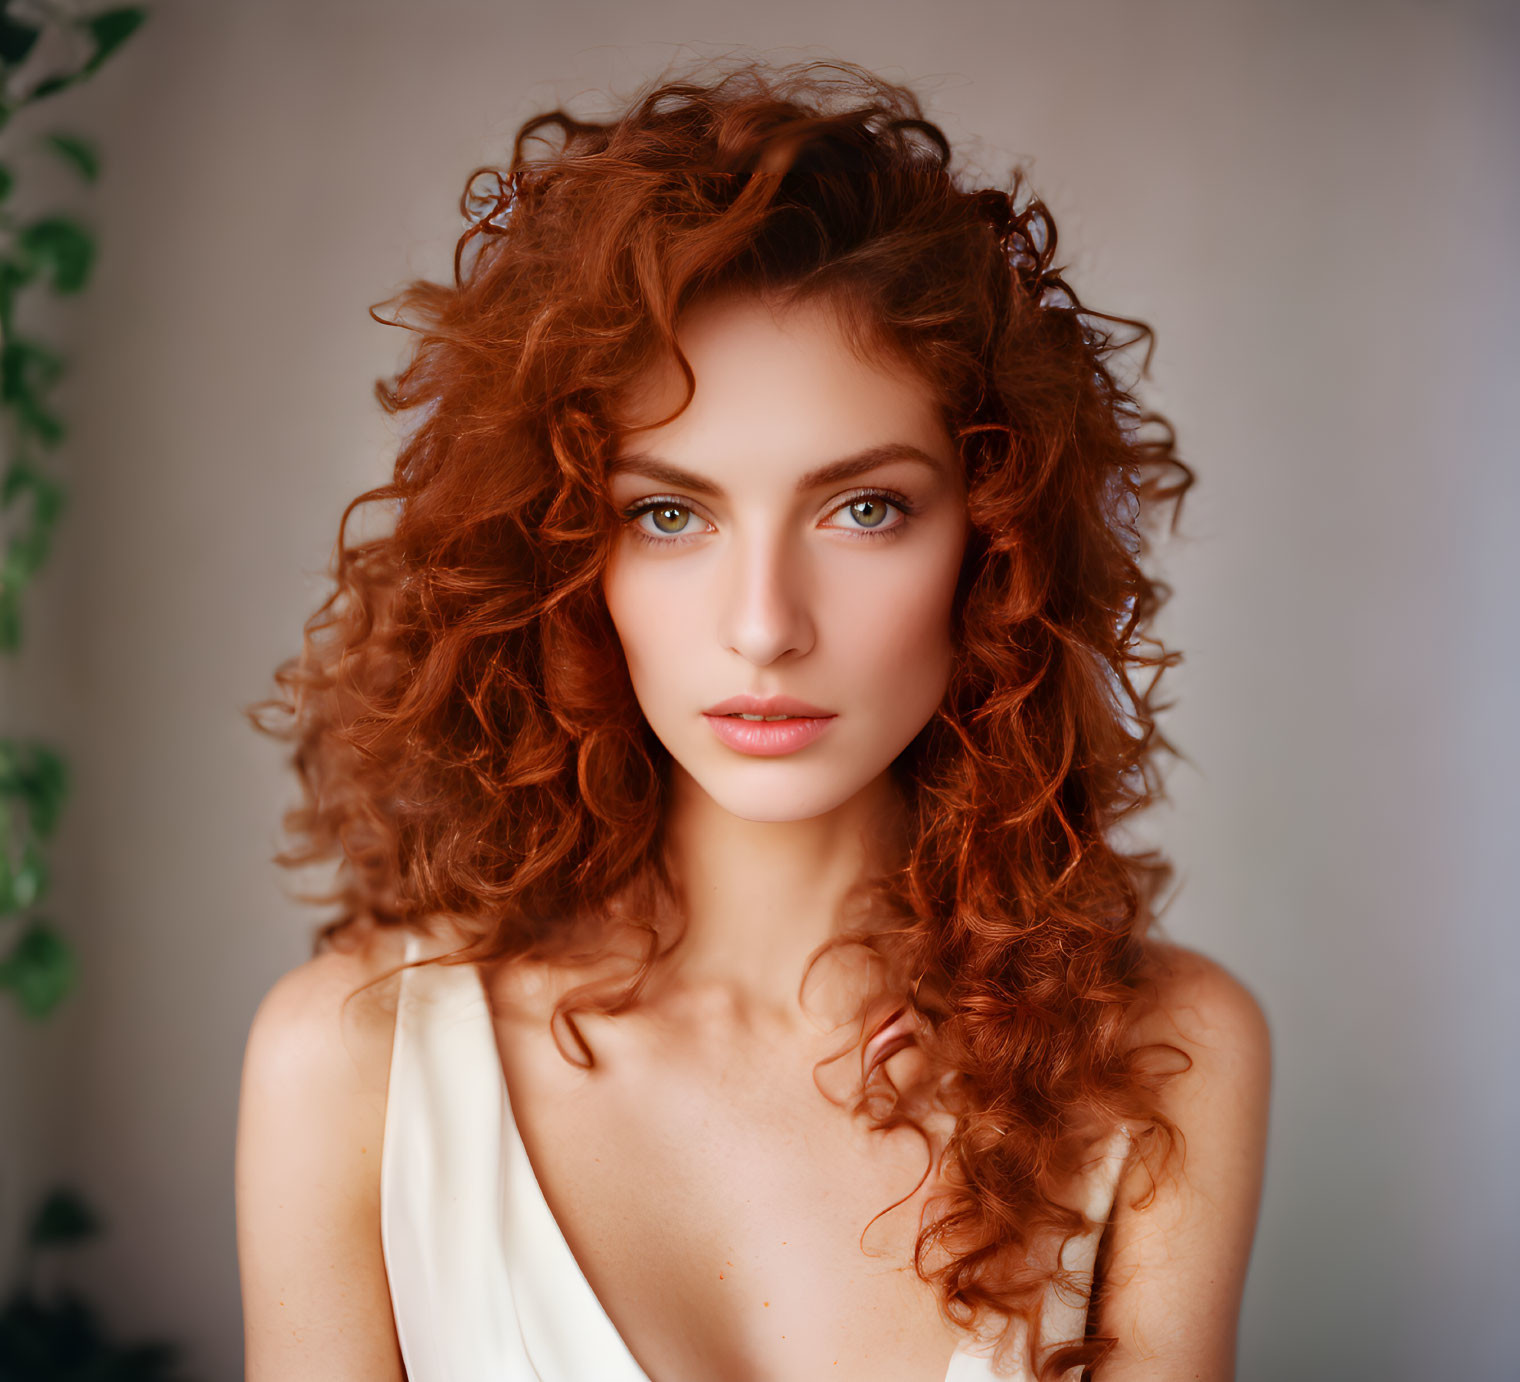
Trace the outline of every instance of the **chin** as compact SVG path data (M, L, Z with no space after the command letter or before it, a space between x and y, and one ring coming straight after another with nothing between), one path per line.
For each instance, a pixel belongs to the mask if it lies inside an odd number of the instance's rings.
M767 795L735 793L723 795L709 793L718 805L737 818L756 823L782 823L813 819L826 814L847 798L823 797L802 798L796 794L778 793Z
M697 772L685 771L702 791L729 814L748 821L776 823L820 818L844 804L888 768L886 763L870 766L854 772L843 772L837 764L791 762L786 758L758 759L715 768L707 763Z

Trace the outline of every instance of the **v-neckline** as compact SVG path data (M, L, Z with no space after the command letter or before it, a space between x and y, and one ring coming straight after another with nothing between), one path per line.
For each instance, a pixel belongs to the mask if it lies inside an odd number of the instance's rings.
M472 962L467 965L473 975L484 1020L484 1034L496 1073L497 1090L502 1112L502 1132L511 1145L503 1147L503 1155L518 1159L543 1221L553 1229L551 1237L571 1278L577 1282L593 1315L601 1320L606 1334L634 1372L629 1382L653 1382L636 1358L594 1288L570 1246L560 1224L549 1205L517 1123L484 978L478 965ZM973 1339L959 1340L950 1358L943 1382L977 1382L991 1375L982 1353L973 1348Z
M502 1113L503 1155L516 1161L543 1221L551 1230L551 1240L570 1278L576 1282L592 1316L600 1320L607 1338L624 1358L632 1372L629 1382L653 1382L636 1358L593 1287L570 1246L561 1226L548 1202L518 1127L499 1045L496 1038L494 1019L483 977L477 964L471 962L468 966L474 976L484 1020L484 1035L496 1074L497 1091Z

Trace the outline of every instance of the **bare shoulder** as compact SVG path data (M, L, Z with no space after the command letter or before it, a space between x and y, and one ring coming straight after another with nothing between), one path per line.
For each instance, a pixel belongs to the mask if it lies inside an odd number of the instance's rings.
M250 1026L247 1058L269 1074L356 1080L372 1088L378 1073L383 1088L393 1034L398 981L392 973L402 962L406 935L398 928L377 928L368 933L351 936L282 974L264 995Z
M378 930L317 954L280 976L262 998L250 1025L244 1058L243 1097L273 1124L316 1122L333 1134L377 1130L383 1118L399 981L391 972L403 961L404 935L396 930Z
M242 1072L235 1175L239 1262L243 1296L247 1376L254 1382L303 1377L398 1379L403 1376L392 1320L380 1238L380 1167L398 980L391 972L402 963L403 934L378 930L318 954L280 976L265 994L250 1024Z
M1113 1353L1094 1372L1099 1382L1135 1382L1201 1375L1224 1382L1234 1376L1236 1329L1262 1191L1271 1077L1270 1032L1262 1006L1250 989L1217 960L1171 942L1152 942L1153 979L1135 1031L1136 1043L1158 1047L1157 1067L1170 1073L1158 1094L1159 1110L1176 1130L1174 1158L1158 1169L1150 1157L1134 1161L1120 1186L1108 1234L1104 1288L1099 1302L1101 1331L1118 1339Z
M1191 1058L1213 1065L1223 1061L1245 1067L1262 1067L1270 1062L1270 1030L1261 1004L1246 984L1218 961L1192 949L1171 942L1153 941L1148 948L1153 965L1152 993L1153 1003L1135 1029L1141 1039L1180 1042Z

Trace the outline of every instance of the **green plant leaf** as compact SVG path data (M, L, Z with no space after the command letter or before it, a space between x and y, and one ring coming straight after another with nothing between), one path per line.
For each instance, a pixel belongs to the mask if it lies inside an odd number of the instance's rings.
M0 484L0 510L7 509L28 491L32 492L35 517L40 524L51 525L60 517L66 505L67 492L61 484L36 469L26 457L15 457L7 468Z
M49 388L63 374L64 362L60 355L38 342L18 337L7 340L0 350L0 401L9 402L17 401L37 391Z
M49 448L64 440L65 424L44 406L42 395L56 383L64 370L64 358L44 345L22 338L11 338L0 349L0 403L8 404L22 435L33 436Z
M22 228L17 240L23 262L50 274L54 290L62 295L77 292L86 284L93 263L95 248L93 235L82 223L68 216L56 215L43 218Z
M47 1017L74 985L77 967L73 950L59 932L46 919L36 918L17 940L10 953L0 964L0 989L10 988L25 1015L33 1021Z
M42 743L29 744L30 760L23 765L19 774L20 793L24 799L31 828L38 837L47 838L53 833L70 789L68 763L55 751Z
M0 483L0 509L8 508L17 499L34 485L37 473L24 457L17 457L10 462Z
M14 176L6 165L0 165L0 201L5 200L9 195L14 185Z
M92 74L127 40L146 19L146 10L132 6L107 10L87 18L86 24L96 44L95 50L80 75Z
M18 910L26 910L32 907L46 894L49 884L48 870L45 858L37 848L34 841L28 841L24 849L21 867L16 870L11 882L12 899Z
M0 62L11 68L19 66L30 53L40 34L40 28L14 20L0 12Z
M16 289L23 286L36 276L36 270L31 264L17 259L0 259L0 281L8 293L13 295Z
M38 740L0 739L0 796L22 803L35 835L51 835L68 794L68 761L51 746ZM4 833L8 813L0 809L0 837Z
M9 339L13 332L14 302L17 290L28 281L29 274L25 267L12 260L4 259L0 261L0 339Z
M8 545L4 569L8 577L13 572L19 573L22 581L28 581L38 573L46 563L51 543L52 523L38 520L34 515L33 522L19 533L15 534Z
M0 651L13 652L19 648L21 637L20 604L20 591L0 583Z
M24 541L23 534L12 535L6 545L4 557L0 562L0 580L9 588L24 587L37 567L32 548Z
M66 1187L52 1189L34 1213L27 1237L28 1246L39 1248L75 1243L97 1236L103 1227L99 1216L88 1202L78 1193Z
M94 144L79 136L55 132L43 136L43 144L74 169L86 182L93 182L98 178L101 166L99 153Z
M79 74L59 74L41 81L28 95L25 101L34 101L54 94L71 86L80 79Z
M46 447L56 446L66 434L64 423L45 407L41 395L56 382L65 367L62 357L39 343L22 338L11 338L0 349L0 402L11 406L18 427L24 434L34 436Z

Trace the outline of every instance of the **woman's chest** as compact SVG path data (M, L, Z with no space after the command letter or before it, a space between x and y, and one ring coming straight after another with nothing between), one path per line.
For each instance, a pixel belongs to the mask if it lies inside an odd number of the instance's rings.
M542 1194L588 1284L635 1356L655 1382L716 1377L752 1382L819 1376L941 1382L960 1335L940 1316L934 1291L911 1267L920 1213L933 1186L924 1139L906 1129L883 1135L824 1096L813 1082L814 1067L829 1043L755 1041L752 1033L704 1030L700 1040L677 1041L601 1022L587 1032L599 1064L588 1073L563 1060L546 1030L498 1020L498 1044L517 1127ZM819 1078L833 1091L849 1058Z

